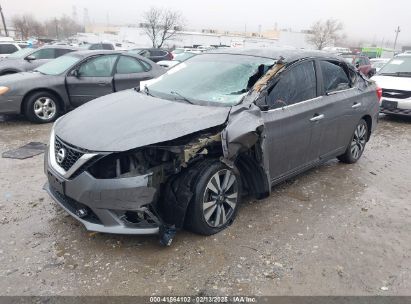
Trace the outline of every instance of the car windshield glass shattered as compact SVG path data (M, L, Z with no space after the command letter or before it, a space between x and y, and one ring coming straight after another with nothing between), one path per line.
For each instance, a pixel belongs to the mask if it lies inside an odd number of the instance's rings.
M396 57L391 60L380 70L379 74L382 75L392 75L390 74L397 75L404 74L411 75L411 56L398 56L400 57Z
M24 48L26 49L22 49L11 54L6 57L8 58L22 58L29 54L33 52L33 49L29 48Z
M147 83L147 87L149 91L153 96L174 100L181 100L195 104L206 105L215 105L230 106L239 103L243 97L260 77L276 62L272 59L252 56L221 54L206 54L193 57L169 70L167 73Z
M43 74L50 75L58 75L62 73L71 67L80 60L80 58L74 56L66 55L58 58L38 67L35 71L37 71Z

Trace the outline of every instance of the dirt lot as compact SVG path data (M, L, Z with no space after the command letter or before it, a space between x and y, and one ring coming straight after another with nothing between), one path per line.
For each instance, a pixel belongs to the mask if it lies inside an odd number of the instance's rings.
M411 119L402 119L382 117L377 131L370 141L360 162L354 165L346 165L333 161L274 188L271 197L261 201L245 201L234 224L224 232L211 237L202 237L186 232L179 232L170 248L159 247L157 237L124 236L90 233L58 207L42 189L45 179L42 155L25 160L0 159L0 295L180 295L184 294L306 295L411 295ZM47 142L51 125L34 125L14 117L0 117L0 153L33 141Z

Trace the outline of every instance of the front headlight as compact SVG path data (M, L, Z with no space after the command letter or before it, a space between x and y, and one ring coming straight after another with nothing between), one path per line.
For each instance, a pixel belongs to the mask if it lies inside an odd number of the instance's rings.
M9 91L9 88L4 86L0 86L0 95L2 95Z

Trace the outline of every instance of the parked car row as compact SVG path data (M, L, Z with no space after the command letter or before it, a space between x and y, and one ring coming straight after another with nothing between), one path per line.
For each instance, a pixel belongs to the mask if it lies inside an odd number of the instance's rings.
M101 96L122 90L137 87L140 81L154 78L164 73L164 69L146 58L135 54L115 51L83 51L71 52L73 49L50 47L37 50L35 52L51 51L55 52L62 50L70 53L37 67L34 71L0 76L0 113L24 114L30 121L40 123L51 122L69 110ZM21 64L22 68L26 67L25 58ZM27 61L37 62L34 59Z

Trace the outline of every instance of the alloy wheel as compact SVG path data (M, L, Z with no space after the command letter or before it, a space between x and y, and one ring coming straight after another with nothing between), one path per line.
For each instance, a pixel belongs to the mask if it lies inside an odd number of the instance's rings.
M367 137L367 129L365 125L363 124L359 124L356 129L352 140L350 148L351 154L354 159L358 159L361 155L364 149L366 143Z
M39 119L44 120L48 120L52 118L56 115L57 109L56 104L54 100L48 97L39 97L34 103L34 113Z
M238 195L239 193L237 177L230 169L224 169L215 173L210 179L205 189L203 200L203 216L208 225L212 227L220 227L226 224L233 217L238 201Z

